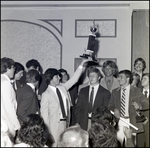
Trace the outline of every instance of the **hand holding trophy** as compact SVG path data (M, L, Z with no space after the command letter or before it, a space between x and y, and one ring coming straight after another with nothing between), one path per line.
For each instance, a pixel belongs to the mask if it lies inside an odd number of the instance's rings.
M94 54L94 50L95 42L96 34L98 30L95 24L95 20L93 20L93 26L90 27L91 34L89 34L88 44L87 49L84 50L84 54L80 56L80 57L88 59L90 59L95 62L97 62L97 61Z
M137 116L135 117L136 119L137 124L139 122L143 122L147 119L146 118L140 111L140 108L138 104L138 103L133 100L132 101L132 106L135 108Z

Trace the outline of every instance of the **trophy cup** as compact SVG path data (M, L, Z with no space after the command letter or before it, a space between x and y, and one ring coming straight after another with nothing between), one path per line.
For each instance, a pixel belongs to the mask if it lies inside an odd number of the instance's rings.
M140 110L136 110L137 115L136 118L136 123L143 122L147 119L146 118L143 114L141 114Z
M141 113L139 109L135 108L134 104L134 100L132 100L133 105L132 103L132 105L135 109L137 116L135 117L136 121L136 123L143 122L147 120L145 116Z
M89 34L88 43L87 49L84 50L84 54L82 55L80 55L80 57L93 60L94 62L98 62L97 61L94 54L94 50L95 42L96 34L98 30L96 26L95 25L95 20L93 20L93 26L90 27L91 34Z

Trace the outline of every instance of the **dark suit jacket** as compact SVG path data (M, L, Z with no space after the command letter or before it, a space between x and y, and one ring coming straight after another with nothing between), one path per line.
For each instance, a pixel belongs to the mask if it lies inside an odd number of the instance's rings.
M42 93L46 90L48 86L45 80L45 75L43 74L41 74L42 79L41 80L40 85L39 83L38 94L41 95L42 95Z
M89 86L86 87L81 89L79 94L77 103L75 113L76 123L79 123L82 129L87 130L88 124L88 110L89 94ZM107 108L110 98L111 95L109 91L100 85L99 86L95 99L92 110L92 112L98 108L102 106L106 106Z
M38 111L39 113L39 109L37 97L33 90L32 89L29 85L25 84L25 85L21 87L16 91L17 105L17 114L19 121L24 121L25 117L28 116L28 115L33 113L34 114Z
M146 141L146 147L149 147L149 108L150 110L149 105L149 98L150 97L146 98L145 99L140 101L140 103L142 107L142 109L140 110L142 114L146 116L148 119L148 123L147 121L146 125L144 125L145 133L145 137L144 137ZM143 92L143 89L142 90Z
M48 85L46 83L45 79L45 75L43 74L41 74L41 78L42 76L41 81L39 85L38 92L39 96L40 95L47 89ZM24 72L24 73L20 80L19 79L20 84L25 85L26 83L26 72Z
M135 109L132 105L131 103L132 103L131 101L133 100L138 103L142 100L144 99L144 98L143 94L142 94L140 89L132 86L130 87L129 102L129 113L130 123L132 124L138 128L140 129L137 131L131 127L133 132L136 133L144 132L143 126L141 122L140 123L136 123L136 118L135 118L137 114L136 113ZM121 88L119 88L121 87L117 88L112 91L111 98L109 103L108 108L109 109L113 111L114 111L115 107L116 108L120 110L120 104L121 92Z

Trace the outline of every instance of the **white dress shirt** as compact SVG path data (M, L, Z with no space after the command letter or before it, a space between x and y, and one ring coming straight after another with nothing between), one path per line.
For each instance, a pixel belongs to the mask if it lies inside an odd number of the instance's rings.
M66 98L62 91L58 88L61 94L63 101L65 112L67 116L67 109L66 102ZM56 87L49 85L49 87L53 90L57 97L56 88ZM61 111L61 115L60 119L63 119L63 116ZM59 98L58 97L58 99L59 99Z

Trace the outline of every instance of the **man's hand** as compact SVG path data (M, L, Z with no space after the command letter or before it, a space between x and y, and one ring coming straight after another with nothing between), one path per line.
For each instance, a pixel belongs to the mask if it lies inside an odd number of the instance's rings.
M125 126L123 128L124 135L125 133L126 138L132 138L132 130L129 128Z
M140 108L141 107L137 104L139 103L133 102L132 101L132 106L134 106L135 110L139 110Z
M118 118L120 118L120 114L119 109L115 108L117 109L114 109L114 116Z
M86 59L82 58L82 61L80 65L83 66L85 65L85 68L87 64L87 62L92 61L92 59ZM86 64L85 64L85 63L86 63Z

